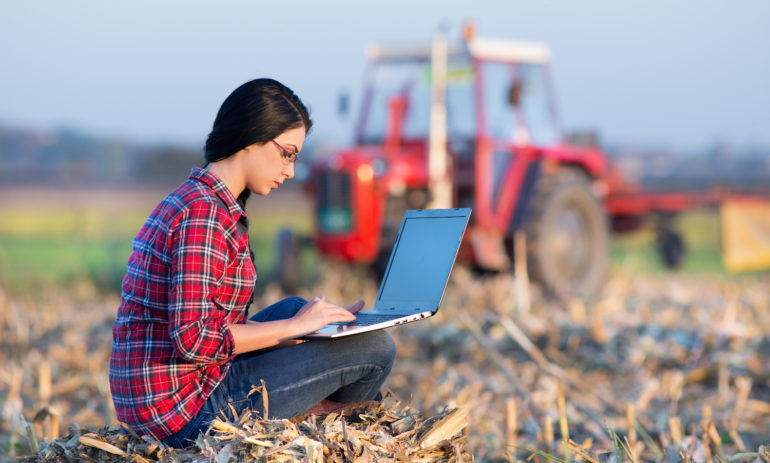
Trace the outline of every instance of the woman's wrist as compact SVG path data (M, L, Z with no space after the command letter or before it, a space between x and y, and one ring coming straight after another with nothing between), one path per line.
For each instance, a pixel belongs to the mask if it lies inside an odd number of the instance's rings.
M259 350L267 348L271 348L279 345L283 342L297 338L304 333L299 333L289 319L261 322L248 321L241 324L232 324L228 326L232 335L235 346L234 350L236 354Z

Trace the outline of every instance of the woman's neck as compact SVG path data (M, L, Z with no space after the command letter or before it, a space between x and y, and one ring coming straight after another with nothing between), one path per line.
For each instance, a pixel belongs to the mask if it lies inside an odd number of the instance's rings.
M206 169L219 178L236 198L242 193L245 188L245 180L242 175L237 163L238 156L234 155L222 160L209 163Z

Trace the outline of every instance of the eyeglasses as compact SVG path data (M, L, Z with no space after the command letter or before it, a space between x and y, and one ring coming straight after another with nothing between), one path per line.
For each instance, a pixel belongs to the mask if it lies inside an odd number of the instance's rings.
M281 157L286 161L292 163L296 162L298 154L290 151L286 149L282 146L273 140L271 140L274 145L279 149Z

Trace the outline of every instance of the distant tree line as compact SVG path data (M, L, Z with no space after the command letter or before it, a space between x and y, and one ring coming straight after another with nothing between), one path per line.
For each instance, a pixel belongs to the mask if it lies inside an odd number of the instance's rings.
M71 129L48 131L14 129L0 125L0 184L37 184L83 186L128 185L174 185L184 180L192 167L203 162L202 149L173 145L159 145L147 146L120 139L89 136ZM736 188L767 187L770 183L770 148L756 148L737 151L724 144L715 144L711 149L687 152L675 151L665 147L611 146L606 149L612 162L620 166L626 177L651 189L702 189L720 185ZM303 153L303 158L308 159L323 152L323 148L314 150L311 143Z
M770 148L752 148L741 150L736 150L725 144L715 143L711 148L703 150L682 152L663 147L613 147L608 150L610 159L619 166L626 177L633 180L651 190L700 190L718 187L722 187L735 191L767 190L770 186Z
M42 131L22 130L0 127L0 182L7 184L39 184L84 186L91 185L95 186L129 184L165 185L182 181L194 165L199 165L203 160L202 150L170 145L146 146L120 139L91 137L72 130Z

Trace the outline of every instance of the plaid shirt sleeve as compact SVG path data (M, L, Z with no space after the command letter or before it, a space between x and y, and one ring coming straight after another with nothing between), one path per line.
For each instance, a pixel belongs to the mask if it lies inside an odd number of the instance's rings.
M180 214L177 228L172 232L171 283L169 298L169 331L175 355L186 361L200 364L219 363L231 359L234 354L234 342L228 326L227 316L229 311L220 301L220 291L231 251L221 226L223 210L211 201L195 201Z

